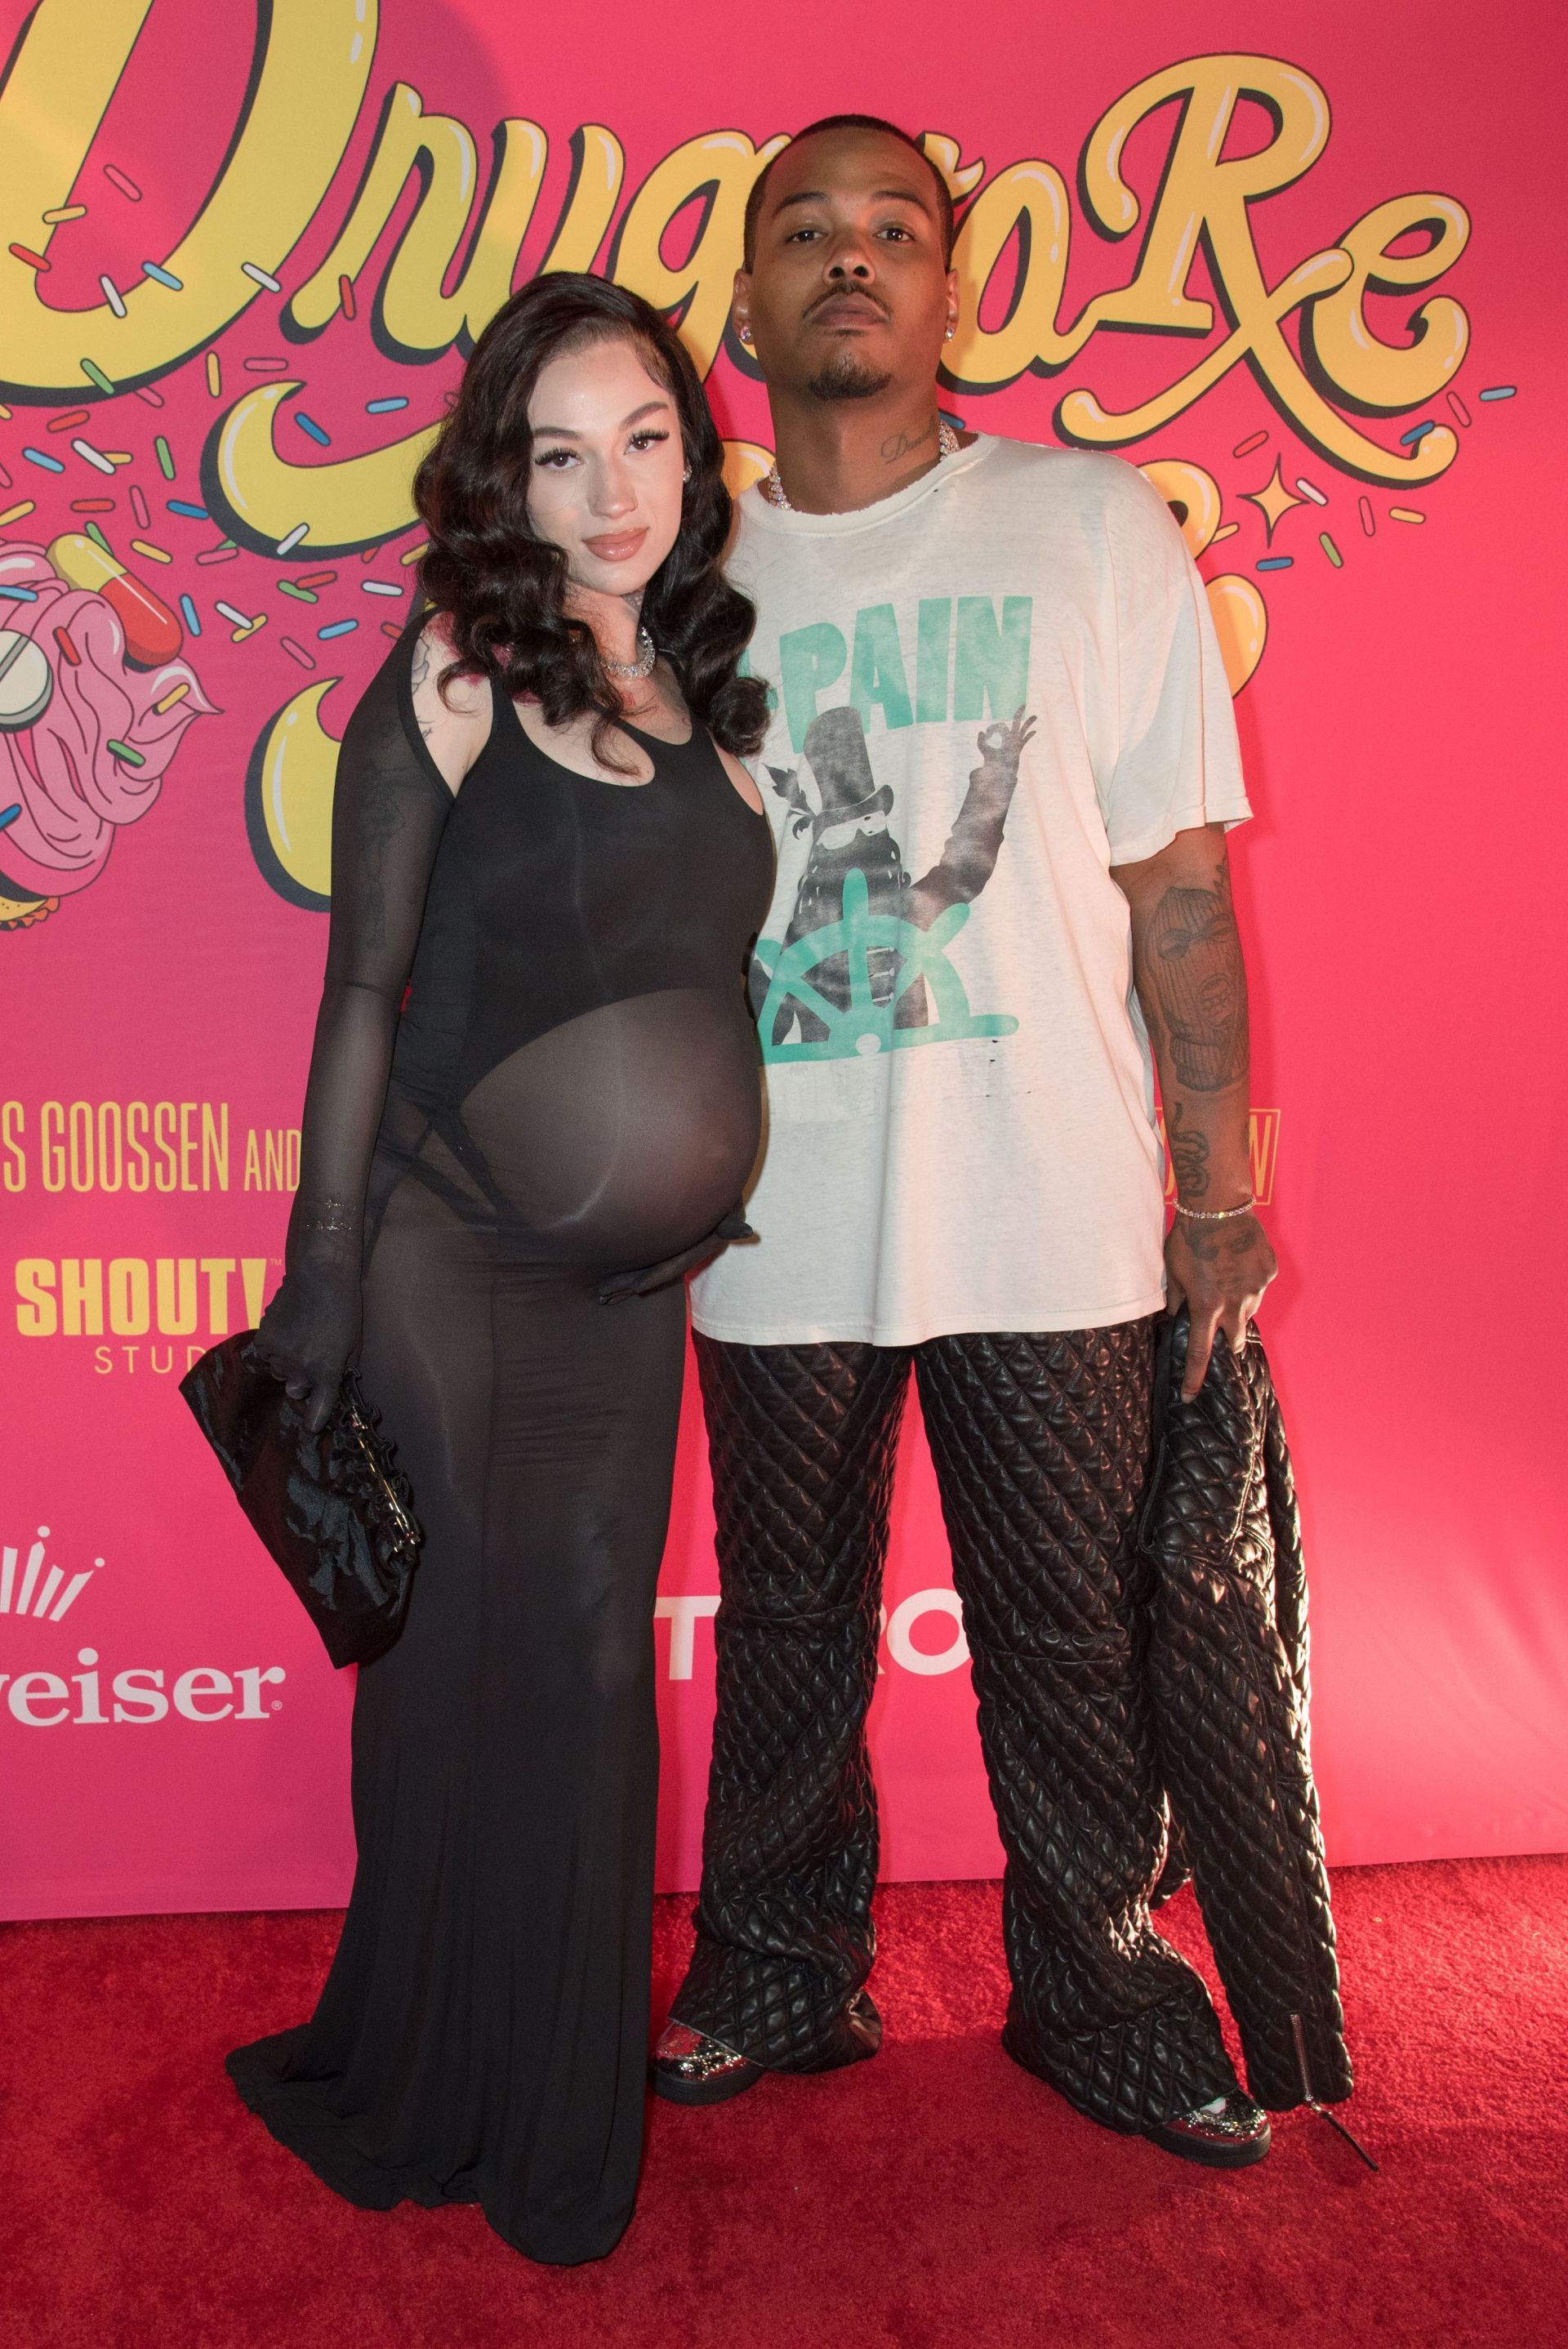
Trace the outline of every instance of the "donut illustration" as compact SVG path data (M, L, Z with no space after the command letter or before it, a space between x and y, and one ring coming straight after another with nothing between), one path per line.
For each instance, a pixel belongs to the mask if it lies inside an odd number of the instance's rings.
M79 533L67 533L46 547L12 539L0 550L0 930L33 927L100 876L119 830L149 812L187 728L199 717L218 714L181 650L184 636L178 619L151 590Z

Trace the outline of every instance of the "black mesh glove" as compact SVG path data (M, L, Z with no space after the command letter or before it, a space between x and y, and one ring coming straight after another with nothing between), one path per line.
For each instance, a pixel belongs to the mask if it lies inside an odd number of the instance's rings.
M333 813L331 916L326 968L302 1123L301 1181L290 1225L284 1281L261 1320L257 1353L299 1399L308 1395L307 1423L315 1431L325 1424L359 1339L365 1200L402 1000L407 983L436 853L453 798L425 748L414 713L409 673L418 629L411 625L366 691L348 722L338 755Z

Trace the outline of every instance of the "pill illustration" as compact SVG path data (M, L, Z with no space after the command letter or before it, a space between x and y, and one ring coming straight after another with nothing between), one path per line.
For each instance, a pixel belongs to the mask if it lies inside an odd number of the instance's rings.
M81 533L67 533L56 540L48 549L48 558L57 572L74 587L101 594L119 620L126 636L127 657L138 666L151 667L179 653L183 638L180 621L160 596L93 541Z
M53 695L54 678L45 651L30 637L17 631L0 630L0 730L16 730L31 727L46 709Z

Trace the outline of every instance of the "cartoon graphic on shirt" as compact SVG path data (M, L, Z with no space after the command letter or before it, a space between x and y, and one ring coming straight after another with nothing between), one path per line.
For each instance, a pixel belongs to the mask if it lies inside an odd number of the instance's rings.
M912 883L889 823L894 794L875 781L861 712L850 705L820 712L806 730L802 750L817 791L815 805L795 769L768 768L772 783L791 811L796 836L810 832L810 846L784 941L761 939L754 957L752 984L764 1056L769 1061L843 1058L917 1044L1012 1033L1019 1023L1008 1014L975 1014L946 950L995 870L1023 752L1037 722L1020 708L1010 723L993 722L976 736L981 756L941 855L926 874Z

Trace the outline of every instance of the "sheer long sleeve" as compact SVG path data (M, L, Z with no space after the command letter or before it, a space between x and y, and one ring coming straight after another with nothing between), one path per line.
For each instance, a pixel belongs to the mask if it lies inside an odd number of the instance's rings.
M289 1227L285 1278L262 1322L257 1343L263 1359L295 1393L309 1389L311 1423L323 1422L358 1341L366 1195L404 992L407 985L436 853L452 806L451 794L424 750L413 712L408 670L416 633L409 629L354 709L338 754L332 828L332 895L327 960L302 1123L300 1184Z

